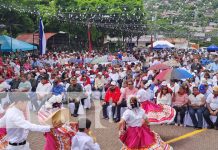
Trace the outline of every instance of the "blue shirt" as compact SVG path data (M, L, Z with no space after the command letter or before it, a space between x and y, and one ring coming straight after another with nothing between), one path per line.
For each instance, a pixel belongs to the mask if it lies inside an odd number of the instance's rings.
M203 94L207 93L206 92L206 88L204 84L200 84L199 88L199 92Z
M43 67L43 64L41 62L37 61L35 62L33 62L32 65L33 69L35 67Z
M118 54L118 58L121 59L122 59L122 54L120 54L122 53Z
M52 91L52 92L55 96L60 95L65 92L65 90L64 86L63 86L60 84L53 86Z

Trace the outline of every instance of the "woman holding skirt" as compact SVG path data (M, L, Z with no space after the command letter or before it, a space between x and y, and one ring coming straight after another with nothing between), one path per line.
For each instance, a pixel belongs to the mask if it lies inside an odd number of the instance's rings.
M144 110L148 120L150 124L165 124L163 123L169 124L173 122L175 117L176 113L175 109L168 105L164 104L156 104L152 101L150 100L152 95L152 93L150 89L150 86L152 82L148 81L146 84L142 82L141 84L141 88L140 89L137 93L138 102L140 103L142 109ZM162 89L164 88L166 87L162 87Z
M120 139L124 145L122 150L172 150L172 147L163 141L161 140L160 136L156 133L150 130L148 123L146 113L145 115L144 110L139 107L139 104L136 97L130 97L127 102L128 108L124 113L121 120L119 124L120 134Z

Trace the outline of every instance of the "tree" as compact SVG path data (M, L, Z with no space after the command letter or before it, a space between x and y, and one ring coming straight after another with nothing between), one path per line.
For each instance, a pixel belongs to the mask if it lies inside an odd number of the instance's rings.
M33 32L34 28L34 23L29 14L17 13L16 11L12 10L4 9L0 9L0 16L1 24L4 24L8 34L14 36L18 35L19 33L26 32ZM5 31L4 29L4 33L6 33Z
M139 30L143 28L136 25L140 24L144 25L145 21L144 20L144 15L145 15L143 7L143 0L130 1L132 0L112 0L108 1L104 0L75 0L73 1L68 1L68 4L65 3L64 7L61 6L63 13L66 13L64 18L60 19L67 19L71 20L70 22L76 23L78 22L87 25L89 21L93 26L92 30L94 43L98 46L102 46L103 42L99 43L99 41L104 41L102 40L105 35L116 36L128 36L126 37L137 36L143 33L143 31L134 33L133 30ZM86 25L84 30L82 26L80 31L86 31L87 27ZM61 1L57 1L57 5L61 5ZM75 13L67 13L69 11L73 11ZM68 18L70 14L71 18Z

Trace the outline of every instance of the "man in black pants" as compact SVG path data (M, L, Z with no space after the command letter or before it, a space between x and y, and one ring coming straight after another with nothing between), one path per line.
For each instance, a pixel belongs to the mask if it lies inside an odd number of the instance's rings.
M117 107L117 103L119 100L121 94L120 89L117 85L118 84L114 81L112 81L110 86L108 90L106 91L105 98L103 105L102 104L103 110L103 115L104 119L107 119L105 120L109 119L107 111L107 107L110 105L112 105L112 117L115 122L115 112Z
M203 115L208 125L208 129L216 128L214 129L218 130L218 86L215 86L213 89L213 94L210 94L207 98L206 103L207 101L207 108L204 112ZM210 116L217 116L215 123L212 122L210 118Z
M81 85L82 84L77 83L77 81L76 77L73 77L70 82L70 85L67 90L67 97L69 101L69 103L74 103L75 105L74 113L72 114L75 118L76 117L78 116L78 112L80 103L80 100L83 105L84 103L84 98L82 98L83 93L83 89Z

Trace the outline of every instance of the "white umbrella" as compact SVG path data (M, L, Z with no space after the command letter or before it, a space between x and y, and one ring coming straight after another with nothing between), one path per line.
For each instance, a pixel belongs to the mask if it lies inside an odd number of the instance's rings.
M153 47L157 46L158 45L166 45L172 48L174 48L176 46L171 43L165 40L159 40L161 41L157 41L153 43Z

